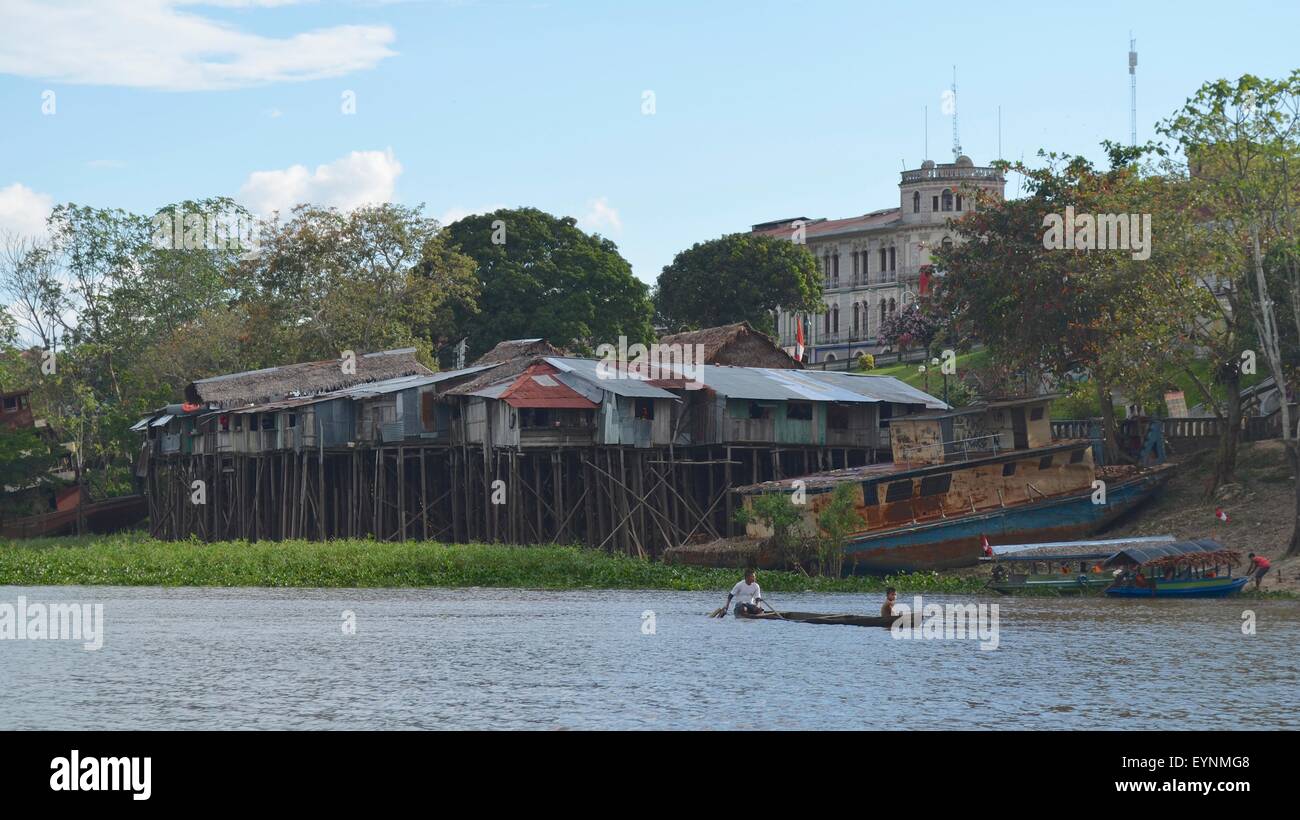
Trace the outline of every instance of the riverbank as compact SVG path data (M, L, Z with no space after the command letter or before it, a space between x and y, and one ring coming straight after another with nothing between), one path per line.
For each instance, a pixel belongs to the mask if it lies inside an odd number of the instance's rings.
M671 565L575 547L557 546L524 547L494 544L390 543L359 540L264 542L167 542L135 534L0 542L0 585L30 586L61 585L372 588L436 587L493 587L551 589L647 589L726 592L738 579L738 571ZM968 593L982 591L984 580L922 573L888 578L819 578L792 572L762 572L759 583L768 591L880 592L892 584L902 593L923 592Z

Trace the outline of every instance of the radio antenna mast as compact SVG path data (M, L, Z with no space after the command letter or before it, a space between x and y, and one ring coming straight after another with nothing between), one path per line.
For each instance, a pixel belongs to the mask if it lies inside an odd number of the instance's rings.
M1136 49L1136 40L1132 38L1132 32L1130 32L1130 50L1128 54L1128 69L1130 76L1130 139L1132 147L1136 147L1137 137L1137 121L1136 106L1137 102L1136 79L1136 67L1138 63L1138 55Z
M957 108L957 70L955 64L953 67L952 97L953 137L953 153L954 161L961 156L962 152L959 136L958 109Z

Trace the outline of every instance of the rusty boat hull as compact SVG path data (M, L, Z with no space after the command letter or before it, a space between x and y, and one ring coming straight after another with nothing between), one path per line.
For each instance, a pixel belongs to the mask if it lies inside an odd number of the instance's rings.
M991 510L954 515L873 532L853 539L845 548L845 567L847 571L865 574L879 574L936 570L974 566L982 555L983 538L992 544L1045 542L1078 538L1097 532L1142 504L1170 478L1173 468L1162 467L1139 473L1108 488L1105 504L1094 504L1091 490Z

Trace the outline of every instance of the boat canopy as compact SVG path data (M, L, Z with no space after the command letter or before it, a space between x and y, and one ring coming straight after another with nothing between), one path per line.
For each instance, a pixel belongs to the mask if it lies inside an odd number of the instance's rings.
M1197 539L1188 541L1165 544L1153 544L1130 547L1119 551L1105 562L1105 567L1124 566L1154 566L1203 565L1209 563L1226 563L1235 564L1240 561L1240 553L1226 548L1219 542L1213 539Z
M996 557L998 562L1019 562L1040 563L1086 561L1107 559L1113 556L1114 552L1095 552L1091 553L1049 554L1014 555L1005 555Z

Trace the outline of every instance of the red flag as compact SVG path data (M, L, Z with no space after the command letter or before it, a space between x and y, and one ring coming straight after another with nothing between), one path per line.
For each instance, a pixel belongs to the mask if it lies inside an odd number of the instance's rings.
M804 336L802 319L800 317L797 322L796 337L796 353L795 357L798 362L803 360L805 341Z
M991 546L986 536L981 535L981 542L983 553L987 557L992 557L993 553Z
M1222 521L1226 523L1229 521L1229 515L1221 508L1216 508L1215 513L1215 517Z

